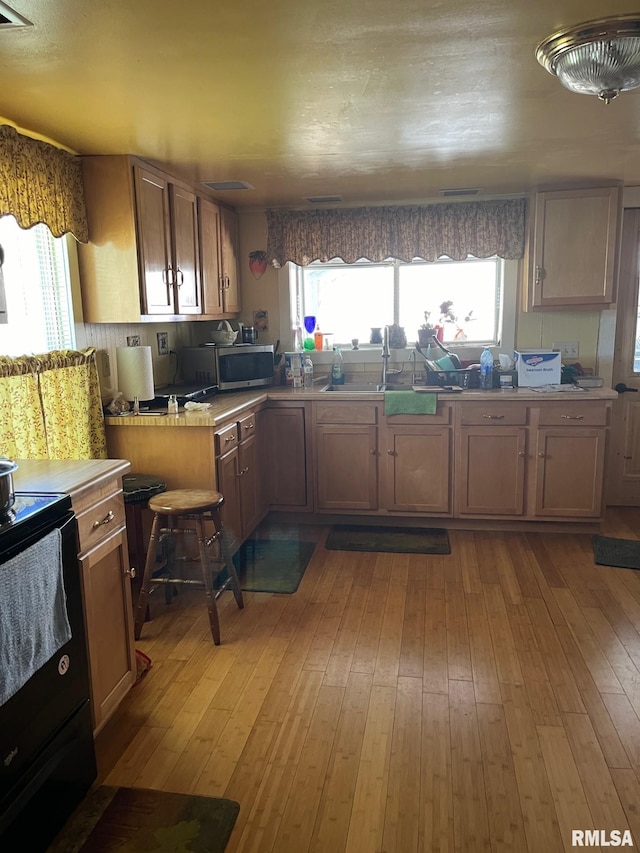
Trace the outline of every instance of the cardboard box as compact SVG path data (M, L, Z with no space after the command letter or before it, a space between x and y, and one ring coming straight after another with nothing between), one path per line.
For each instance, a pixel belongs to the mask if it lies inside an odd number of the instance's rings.
M519 387L534 387L553 384L561 384L561 352L525 350L523 351L515 351L515 365L517 373Z

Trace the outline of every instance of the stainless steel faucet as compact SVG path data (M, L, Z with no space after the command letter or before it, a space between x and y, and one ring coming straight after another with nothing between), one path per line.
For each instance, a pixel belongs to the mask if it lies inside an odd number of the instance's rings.
M389 326L385 324L383 332L383 342L381 354L382 359L381 390L385 390L387 378L388 361L390 357L389 338Z

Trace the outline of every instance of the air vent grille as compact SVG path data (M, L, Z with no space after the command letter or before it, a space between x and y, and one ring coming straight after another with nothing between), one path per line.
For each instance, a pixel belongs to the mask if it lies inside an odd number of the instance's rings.
M312 204L321 204L338 203L342 202L342 197L338 195L332 195L328 196L324 196L308 197L305 200Z
M256 188L254 186L245 181L237 180L230 180L226 181L211 181L203 182L203 185L209 189L217 191L244 190L251 190Z
M19 14L4 3L0 2L0 29L12 29L33 26L31 22Z
M482 192L482 188L452 188L450 189L444 189L440 191L443 197L447 197L470 196L477 195Z

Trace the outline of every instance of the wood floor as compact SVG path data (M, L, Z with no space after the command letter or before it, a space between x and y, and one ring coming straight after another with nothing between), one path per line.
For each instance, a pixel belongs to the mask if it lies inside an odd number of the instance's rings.
M389 851L525 851L545 853L572 849L572 829L629 830L640 848L640 572L594 565L590 534L450 532L451 556L396 555L327 551L321 546L328 528L271 528L266 535L317 539L319 545L295 595L245 594L246 608L238 612L230 592L219 601L223 645L212 646L202 594L191 590L168 608L160 599L136 646L152 657L153 667L134 689L98 738L99 782L232 798L242 806L227 852L323 853ZM611 510L602 533L629 539L640 538L640 510Z

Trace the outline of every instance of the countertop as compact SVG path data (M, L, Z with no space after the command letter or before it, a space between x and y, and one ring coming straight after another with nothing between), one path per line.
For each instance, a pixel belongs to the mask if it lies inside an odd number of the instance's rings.
M108 416L105 420L107 425L127 428L154 427L212 427L235 418L250 408L261 405L267 401L351 401L358 400L383 402L384 392L325 392L321 390L327 383L323 382L315 389L294 389L288 386L272 386L267 389L227 392L218 394L210 401L211 405L209 409L186 412L182 409L175 415L152 416L148 415L116 417ZM490 391L476 390L466 390L461 393L438 393L438 397L453 402L504 401L524 401L540 403L547 401L562 401L574 403L585 401L608 401L617 399L618 393L610 388L596 388L584 390L553 392L542 392L529 388L517 388L510 390L495 389Z
M76 501L85 491L98 487L104 482L115 477L120 477L128 472L131 466L128 461L120 459L70 460L23 460L17 459L18 470L13 474L14 487L16 491L25 491L68 494Z

